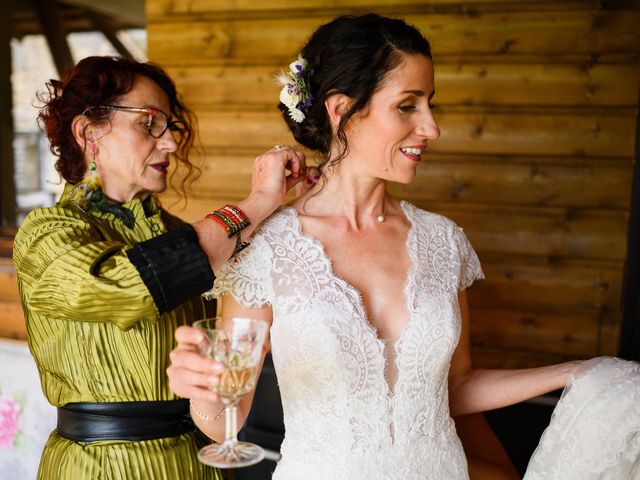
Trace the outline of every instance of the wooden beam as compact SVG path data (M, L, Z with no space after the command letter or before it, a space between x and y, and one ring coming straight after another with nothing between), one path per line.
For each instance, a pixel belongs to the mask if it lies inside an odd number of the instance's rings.
M16 213L13 142L14 130L12 111L12 96L11 77L12 69L11 46L11 2L0 2L0 226L15 226Z
M57 3L52 0L33 0L44 33L53 57L56 68L60 77L69 69L73 67L74 63L69 45L66 38L66 33L61 18Z
M139 28L143 28L146 24L145 5L145 0L62 0L62 3L75 6L117 19L122 22L130 24Z
M134 56L120 40L116 35L116 31L108 21L100 15L88 12L88 15L97 30L101 31L120 55L125 58L135 60Z

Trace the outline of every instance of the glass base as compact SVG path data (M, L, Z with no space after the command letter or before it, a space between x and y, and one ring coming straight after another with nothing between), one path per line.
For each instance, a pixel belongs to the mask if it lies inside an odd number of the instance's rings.
M203 463L207 465L219 468L236 468L247 467L258 463L264 459L265 453L263 449L259 446L248 442L227 442L220 444L211 444L201 449L198 453L198 459Z

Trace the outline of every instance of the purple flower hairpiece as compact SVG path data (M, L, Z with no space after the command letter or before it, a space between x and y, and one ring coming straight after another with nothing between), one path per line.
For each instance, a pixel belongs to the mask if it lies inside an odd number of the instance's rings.
M313 101L313 97L310 92L305 78L308 67L308 63L302 56L298 56L297 60L291 63L287 73L281 72L275 77L282 87L279 97L280 101L287 107L290 118L299 124L305 119L305 115L311 106Z

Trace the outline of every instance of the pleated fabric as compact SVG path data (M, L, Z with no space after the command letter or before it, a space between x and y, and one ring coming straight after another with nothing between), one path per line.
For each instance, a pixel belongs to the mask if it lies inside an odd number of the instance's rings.
M71 186L67 185L59 203L51 208L33 210L27 217L15 237L13 259L18 275L18 284L27 327L27 339L38 368L44 394L52 405L59 406L72 402L109 402L173 400L177 397L169 390L166 369L169 364L168 354L173 347L175 327L213 314L212 308L197 296L169 312L160 314L137 269L129 260L126 252L134 244L178 228L185 223L161 210L152 197L142 202L135 200L123 204L135 215L135 227L131 230L110 213L84 212L67 202ZM196 432L175 437L141 442L107 442L77 443L61 438L54 430L45 446L39 472L39 479L222 479L220 472L200 464L196 457L197 449L206 443Z

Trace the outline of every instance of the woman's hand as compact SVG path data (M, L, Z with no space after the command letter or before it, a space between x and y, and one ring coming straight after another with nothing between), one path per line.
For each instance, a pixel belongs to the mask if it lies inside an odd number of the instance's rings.
M181 397L197 400L204 400L212 402L218 401L218 396L211 391L210 387L219 384L220 376L225 367L219 362L206 358L199 353L198 345L205 340L204 334L195 328L188 326L181 326L176 329L175 336L178 345L170 353L171 364L166 371L169 378L169 386L172 392Z
M305 158L304 154L286 145L278 145L254 159L250 197L259 197L270 214L284 202L287 191L300 183L305 191L317 181L317 168L307 169Z

